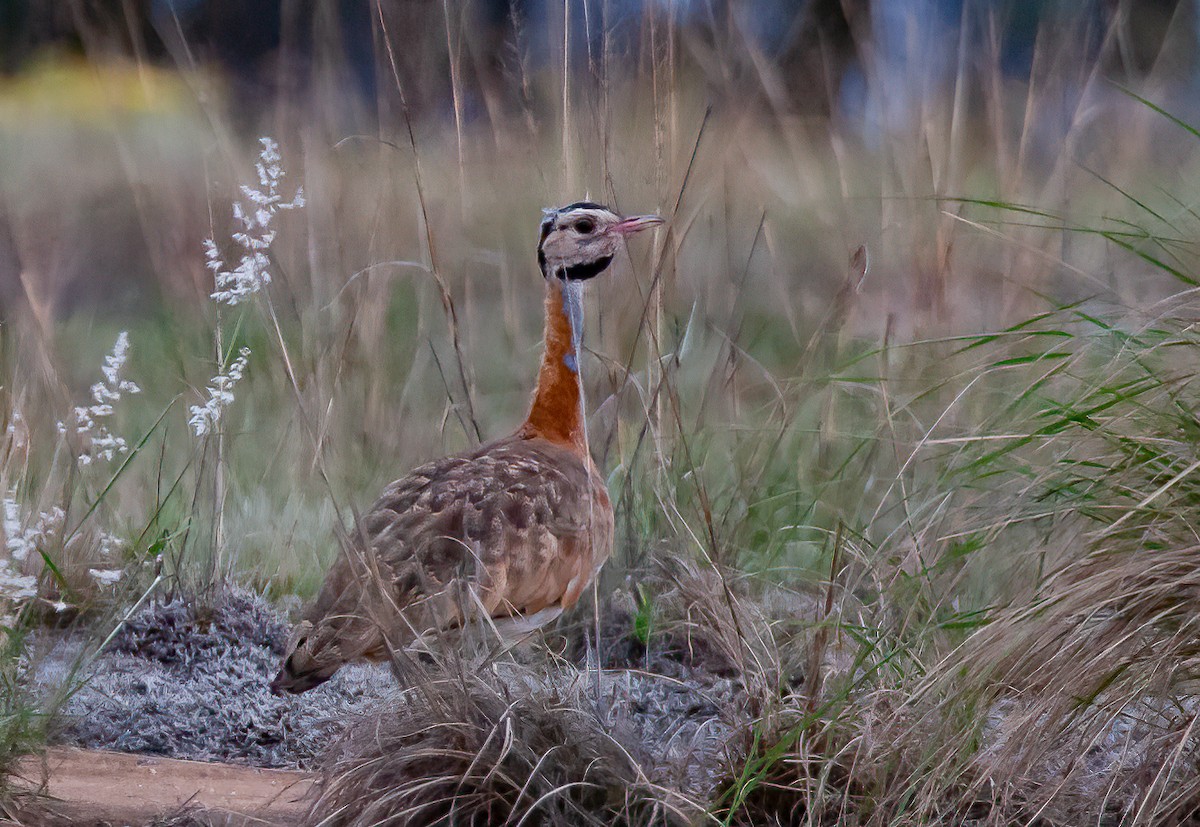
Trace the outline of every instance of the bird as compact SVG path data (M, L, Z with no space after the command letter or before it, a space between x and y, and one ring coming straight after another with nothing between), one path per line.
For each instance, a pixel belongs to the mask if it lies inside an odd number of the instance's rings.
M614 517L605 482L588 449L580 372L584 320L583 285L608 269L625 238L665 222L657 215L622 216L607 207L587 200L543 211L536 257L545 283L544 351L528 415L514 433L467 451L424 464L389 485L359 521L333 563L316 598L294 628L282 664L270 687L276 694L304 692L328 680L344 664L364 660L382 660L441 634L481 620L507 643L522 640L573 606L593 581L612 551Z

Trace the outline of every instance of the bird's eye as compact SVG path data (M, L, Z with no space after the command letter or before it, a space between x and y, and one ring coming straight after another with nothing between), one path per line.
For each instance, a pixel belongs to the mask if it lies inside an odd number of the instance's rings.
M574 229L581 234L590 234L595 228L595 221L585 218L575 222Z

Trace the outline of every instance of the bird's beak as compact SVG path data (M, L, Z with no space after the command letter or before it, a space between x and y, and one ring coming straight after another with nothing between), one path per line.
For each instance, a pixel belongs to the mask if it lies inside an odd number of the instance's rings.
M640 231L663 224L665 220L661 217L656 215L643 215L639 216L633 216L625 218L611 227L610 232L625 236L631 235Z

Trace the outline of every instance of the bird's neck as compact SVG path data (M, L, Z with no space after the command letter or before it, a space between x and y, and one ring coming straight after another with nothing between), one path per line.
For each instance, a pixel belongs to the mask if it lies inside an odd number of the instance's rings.
M561 280L555 277L546 278L544 353L531 410L520 433L528 437L537 436L575 448L582 454L587 453L582 395L579 372L583 326L582 282Z

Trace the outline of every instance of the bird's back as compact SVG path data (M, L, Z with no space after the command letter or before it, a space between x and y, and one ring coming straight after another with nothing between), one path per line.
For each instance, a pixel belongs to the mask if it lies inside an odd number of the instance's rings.
M423 465L389 486L359 522L358 531L333 565L318 597L294 634L293 651L275 684L300 691L325 679L344 663L360 658L379 658L427 634L461 626L465 615L495 618L528 617L574 604L612 550L613 512L603 481L590 459L565 446L539 438L517 435Z

